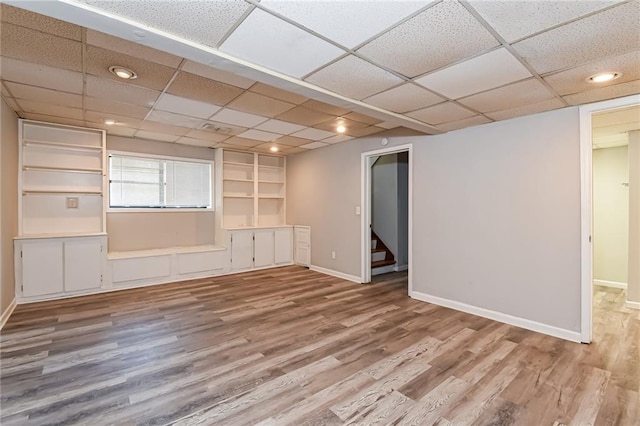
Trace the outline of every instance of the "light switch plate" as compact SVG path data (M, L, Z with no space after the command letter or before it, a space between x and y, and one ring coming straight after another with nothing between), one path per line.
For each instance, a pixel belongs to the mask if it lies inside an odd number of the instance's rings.
M79 206L79 198L77 197L67 197L66 200L66 208L71 209L77 209Z

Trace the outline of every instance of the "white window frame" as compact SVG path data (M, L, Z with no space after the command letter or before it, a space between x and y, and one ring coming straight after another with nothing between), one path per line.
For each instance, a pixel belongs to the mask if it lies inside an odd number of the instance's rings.
M196 158L169 156L134 152L120 151L107 151L107 158L106 201L107 213L139 213L143 212L148 213L203 212L211 212L215 211L215 162L212 160L198 159ZM110 175L111 170L110 163L110 159L111 155L132 157L183 162L188 162L210 164L211 168L211 207L205 208L174 208L170 207L156 208L146 208L134 207L130 208L122 207L111 207L110 196L111 196Z

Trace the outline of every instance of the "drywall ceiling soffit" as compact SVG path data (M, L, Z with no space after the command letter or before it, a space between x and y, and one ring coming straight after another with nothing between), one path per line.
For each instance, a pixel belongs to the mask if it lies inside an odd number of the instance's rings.
M201 136L208 130L188 127L197 123L229 133L214 132L216 137L200 139L182 135L182 143L226 143L224 139L245 132L259 143L278 134L277 142L298 132L325 138L294 146L311 148L400 126L430 134L518 116L640 92L636 63L640 49L640 2L599 0L588 2L553 0L543 2L479 1L421 1L333 2L266 0L217 0L180 2L145 0L130 2L68 0L44 2L7 2L48 16L37 15L18 8L3 9L3 78L11 83L35 86L46 91L31 91L18 86L5 95L33 111L48 103L47 89L83 95L83 119L97 120L100 113L111 113L117 105L129 105L118 110L132 123L140 122L134 131L154 132L139 126L153 118ZM105 65L118 59L140 72L139 80L124 85L105 73ZM589 74L612 68L624 76L598 88L584 81ZM333 125L338 116L352 121L353 127L346 135L336 135ZM61 109L77 118L73 96L60 101ZM63 115L54 108L45 107L48 113ZM86 64L77 56L85 48Z

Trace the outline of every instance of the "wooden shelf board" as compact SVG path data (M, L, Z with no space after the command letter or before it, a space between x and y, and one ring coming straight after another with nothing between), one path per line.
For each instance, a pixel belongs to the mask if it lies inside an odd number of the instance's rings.
M254 168L254 164L252 163L243 163L237 162L223 161L223 164L226 165L241 166Z
M102 174L102 169L90 168L69 168L61 167L39 166L34 166L26 165L22 167L24 171L42 171L61 172L84 173L89 173Z
M232 194L223 194L223 197L226 198L254 198L254 196L252 195L233 194Z
M283 184L286 182L282 181L276 181L262 180L258 180L258 183L278 184Z
M252 179L245 179L227 178L223 178L224 181L244 182L254 182L254 180Z
M102 195L102 191L98 190L91 191L87 190L88 191L72 190L31 190L27 189L22 191L23 195L34 194L48 195L46 194L55 195L66 194L73 195Z
M89 145L73 144L54 142L40 141L32 140L23 140L23 146L36 146L48 148L65 149L75 150L92 151L102 151L104 147L100 146Z

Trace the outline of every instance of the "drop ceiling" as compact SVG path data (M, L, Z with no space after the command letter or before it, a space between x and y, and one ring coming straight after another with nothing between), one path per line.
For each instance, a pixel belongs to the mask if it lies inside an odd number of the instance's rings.
M105 128L111 134L207 147L232 147L265 152L275 144L287 155L403 127L424 134L434 134L544 111L640 93L640 1L571 1L445 0L441 1L219 0L138 0L134 1L70 0L41 2L5 1L1 9L2 95L22 118ZM139 74L136 80L120 81L107 70L112 65L126 66ZM586 82L587 77L603 71L620 71L622 77L601 85ZM338 122L348 127L345 135L335 132ZM104 126L104 119L116 119L117 125Z
M612 110L594 114L592 118L592 141L594 149L609 148L628 145L629 141L628 133L634 131L640 131L640 105L630 107Z

